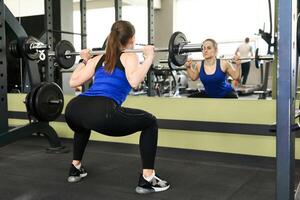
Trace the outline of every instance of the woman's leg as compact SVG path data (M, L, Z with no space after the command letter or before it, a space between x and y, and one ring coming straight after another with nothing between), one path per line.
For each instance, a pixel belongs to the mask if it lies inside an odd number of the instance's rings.
M158 129L156 117L149 113L145 111L137 109L116 106L112 109L110 114L108 116L108 120L107 124L110 124L110 128L107 130L102 130L96 127L93 129L101 133L111 136L123 136L132 134L141 131L139 143L140 147L140 151L143 167L143 169L154 169L155 158L156 154L158 133Z
M65 113L65 115L66 121L70 128L74 131L73 150L73 163L75 164L79 163L82 159L83 155L91 133L90 129L86 129L82 124L81 122L81 118L88 118L88 116L83 116L81 115L86 115L84 110L85 106L84 98L80 96L78 96L70 101L66 108Z
M100 133L111 136L123 136L132 134L141 130L140 141L140 150L144 169L153 169L157 145L157 137L158 131L157 122L155 116L142 110L121 107L116 105L112 100L104 97L93 97L79 96L70 101L66 108L65 115L66 120L70 128L75 132L74 137L73 161L80 161L82 157L90 136L91 130L94 130Z
M167 182L160 179L155 176L154 167L157 145L158 129L156 117L151 114L142 110L120 107L113 101L104 97L80 97L79 100L74 100L74 103L71 101L66 110L66 120L71 128L75 131L74 140L74 159L82 160L81 159L90 134L90 129L106 135L113 136L123 136L132 134L141 130L140 141L140 150L143 167L143 174L146 179L140 178L138 187L142 187L142 191L136 191L139 193L144 193L162 191L168 189L169 185ZM156 185L159 181L160 185ZM147 177L152 179L147 180Z
M224 98L230 98L237 99L238 97L238 95L236 91L233 91L227 94L226 95Z
M82 167L81 162L84 152L90 136L91 131L83 126L81 122L82 121L81 117L86 117L88 116L84 116L84 112L83 108L85 107L84 105L83 98L79 96L70 101L66 108L65 113L65 115L66 121L70 128L74 131L73 150L73 158L69 173L68 181L71 182L76 182L80 181L83 177L87 176L87 174L86 170Z
M136 192L140 194L155 192L159 192L167 190L170 186L168 182L163 180L156 175L154 170L154 166L157 146L158 131L158 127L156 117L149 113L145 111L136 109L120 107L116 107L112 114L112 127L109 133L114 136L119 136L128 135L136 132L141 130L140 141L140 151L143 168L143 171L139 178L138 185L136 188Z

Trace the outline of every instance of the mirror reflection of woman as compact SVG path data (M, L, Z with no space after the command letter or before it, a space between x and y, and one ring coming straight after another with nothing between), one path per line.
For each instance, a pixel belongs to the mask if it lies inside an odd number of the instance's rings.
M206 39L203 43L203 50L202 52L204 60L201 62L196 64L194 68L192 66L192 59L189 58L185 65L187 69L188 76L195 82L199 77L205 89L204 94L201 95L201 97L216 98L238 98L237 92L235 90L227 80L228 76L235 80L240 80L240 72L241 64L238 56L234 56L235 66L233 68L232 64L225 60L221 60L216 58L218 51L218 47L216 41L212 39Z

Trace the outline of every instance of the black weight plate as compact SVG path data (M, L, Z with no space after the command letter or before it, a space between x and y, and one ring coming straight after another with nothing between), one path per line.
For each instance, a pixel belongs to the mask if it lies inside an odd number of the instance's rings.
M38 51L34 50L30 50L30 45L33 43L37 43L39 42L38 39L35 38L31 36L23 40L22 50L28 59L33 60L37 60L39 59L39 55Z
M175 65L170 65L168 66L173 70L174 66L180 66L184 65L187 60L188 56L189 55L180 54L178 53L180 44L181 45L182 43L183 45L187 43L187 40L184 34L183 33L178 31L173 33L169 41L169 48L168 46L169 52L169 58L170 62L171 62Z
M28 111L30 115L35 117L36 119L36 112L34 107L35 97L36 99L36 94L37 90L45 83L41 83L31 88L31 90L27 95L25 100L26 102L27 111Z
M34 106L36 113L36 118L40 121L52 121L59 117L63 109L64 103L64 98L63 93L60 87L55 83L46 83L38 89L36 93L35 99ZM50 103L51 101L54 102L56 101L56 103Z
M19 50L18 45L16 40L14 40L10 42L9 47L9 52L16 58L21 58L22 56Z
M60 67L65 69L69 69L70 68L74 65L76 58L76 56L66 56L64 55L68 52L75 52L75 49L72 43L66 40L62 40L60 41L59 41L55 48L55 50L56 60Z

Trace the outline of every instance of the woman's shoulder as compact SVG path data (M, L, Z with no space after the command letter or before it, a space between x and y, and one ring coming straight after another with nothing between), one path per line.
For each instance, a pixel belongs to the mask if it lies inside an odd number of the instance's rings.
M120 60L125 69L126 69L127 66L131 66L136 64L138 61L138 57L136 53L122 53L120 57Z
M220 68L221 68L223 72L225 72L229 66L229 62L228 61L224 59L225 60L221 59L220 60Z
M126 58L127 60L127 58L132 59L136 59L137 58L137 54L135 53L130 53L122 52L120 56L120 59Z
M219 62L221 65L229 63L228 62L228 61L224 59L219 59Z

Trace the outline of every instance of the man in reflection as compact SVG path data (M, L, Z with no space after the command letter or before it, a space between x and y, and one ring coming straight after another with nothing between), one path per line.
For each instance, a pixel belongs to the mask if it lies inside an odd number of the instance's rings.
M249 43L249 41L250 41L248 37L246 37L244 43L239 46L236 51L235 54L240 56L241 57L246 57L253 56L253 53L252 48ZM250 68L251 60L242 60L241 63L241 83L243 87L246 84L248 75L249 73Z

